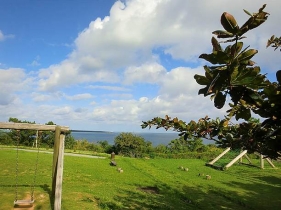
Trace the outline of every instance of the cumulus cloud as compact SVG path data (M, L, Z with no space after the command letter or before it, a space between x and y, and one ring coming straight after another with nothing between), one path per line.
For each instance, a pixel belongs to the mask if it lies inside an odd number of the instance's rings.
M146 72L141 71L142 66L149 68L147 63L152 63L157 70L157 64L153 63L155 59L154 49L161 49L164 53L169 54L175 59L181 59L191 62L198 63L198 56L202 53L208 51L210 47L211 32L222 28L219 23L221 12L228 11L233 14L241 24L249 17L241 10L244 8L255 13L263 3L261 0L255 1L254 5L252 1L246 1L239 0L234 3L230 1L221 2L220 0L209 1L205 0L192 2L184 0L172 1L174 0L131 0L129 1L116 1L112 7L109 16L98 18L90 23L88 28L84 29L75 40L75 48L68 58L58 64L52 65L48 68L41 70L39 75L40 79L39 84L41 90L53 90L62 87L67 87L73 84L88 82L120 82L121 78L118 72L125 69L125 82L130 83L130 78L132 81L139 81L143 79L145 73L150 74L150 71ZM268 10L273 13L276 13L273 20L266 23L266 27L263 26L254 33L249 34L252 40L248 43L260 48L261 56L271 59L272 52L265 51L265 41L273 33L279 33L276 26L279 19L278 3L277 1L269 3ZM264 59L261 60L260 64L264 65ZM155 78L148 78L154 81ZM273 68L275 65L271 62ZM132 75L133 72L137 74Z
M26 117L29 117L27 110L42 114L37 118L45 120L49 117L56 122L67 118L69 123L76 125L79 120L83 119L85 123L93 125L98 128L100 120L108 124L126 123L138 127L142 120L147 120L153 117L167 114L188 120L195 119L208 115L212 117L223 116L226 108L217 111L210 99L197 94L200 87L194 80L194 74L203 74L202 61L198 59L200 53L211 53L211 32L217 29L222 29L220 22L220 15L226 11L234 15L241 26L249 17L243 12L243 8L251 12L255 12L265 3L260 0L250 1L238 0L234 3L230 0L205 0L199 1L175 0L128 0L126 1L116 1L112 7L108 16L98 18L90 22L88 27L79 33L73 44L73 51L62 61L40 70L38 76L38 86L40 91L47 91L43 94L35 92L32 96L34 101L39 102L57 99L76 100L92 99L94 95L91 91L107 91L102 93L100 97L89 103L89 107L78 107L66 105L31 107L26 110ZM245 46L250 45L254 48L258 48L259 54L252 59L267 72L272 72L278 68L280 54L269 49L265 49L267 39L273 34L279 35L280 31L278 27L281 16L279 9L280 1L271 1L265 9L271 13L266 23L257 29L248 33ZM23 70L11 70L9 76L14 71L15 78L6 78L1 81L10 81L11 90L8 85L1 82L0 91L2 97L0 104L8 104L16 100L16 95L8 94L4 90L19 91L21 82L25 76ZM154 95L139 91L135 96L135 85L146 85L157 84ZM76 95L70 95L63 92L67 88L78 84L86 88L88 93L80 93ZM165 66L163 57L173 58L172 62L182 61L177 68ZM0 41L6 36L0 30ZM106 98L108 103L101 103ZM48 113L47 117L44 113Z
M19 68L12 68L8 69L0 69L0 94L1 96L0 101L0 105L8 105L18 98L17 94L15 93L18 91L22 91L27 88L26 87L27 84L26 77L24 70Z
M166 70L163 66L158 63L154 63L156 62L152 63L144 63L143 65L139 66L131 66L127 68L124 72L124 78L123 83L125 84L144 83L153 83L151 84L157 83L160 81L165 74L166 72Z

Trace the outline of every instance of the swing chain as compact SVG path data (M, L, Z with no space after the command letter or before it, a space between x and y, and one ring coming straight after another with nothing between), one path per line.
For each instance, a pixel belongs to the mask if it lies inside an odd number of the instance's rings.
M18 170L19 166L19 157L18 152L19 148L20 136L20 130L16 130L17 133L16 140L17 138L16 143L16 177L15 192L15 201L19 200L18 199L18 174L19 168Z
M16 130L17 134L16 139L17 139L16 144L17 145L16 150L16 176L15 193L15 201L18 201L18 182L19 164L19 145L21 137L20 130ZM40 141L38 141L37 150L37 155L36 159L35 170L34 175L33 182L30 187L31 187L31 201L34 201L34 191L36 179L38 167L39 157L40 142L41 144L40 140L42 136L42 131L36 131L40 134L35 137Z
M36 131L38 132L36 138L38 139L37 146L37 154L35 168L34 173L33 184L31 186L31 201L35 200L34 199L34 191L36 180L37 173L38 169L39 155L40 143L41 143L40 141L42 137L42 131Z

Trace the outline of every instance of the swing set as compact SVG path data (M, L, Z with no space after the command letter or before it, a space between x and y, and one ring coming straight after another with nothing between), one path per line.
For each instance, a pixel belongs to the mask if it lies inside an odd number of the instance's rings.
M69 131L69 127L64 126L52 125L31 124L25 123L6 123L0 122L0 129L13 129L17 131L17 135L16 162L16 168L15 193L14 206L26 208L28 206L33 206L35 201L34 192L38 167L39 158L40 142L41 134L39 139L38 132L40 135L42 131L55 131L55 136L53 157L52 176L52 185L51 196L55 202L53 204L54 210L61 210L62 187L63 171L64 146L65 133ZM18 199L19 172L19 144L21 136L20 135L20 130L37 130L36 140L37 152L34 172L32 185L30 185L31 191L30 195L30 199L24 200Z
M262 169L264 169L264 160L265 160L269 163L272 168L275 168L275 166L269 158L263 158L265 157L261 154L257 154L260 156L260 166L258 166L254 165L250 159L247 154L247 150L241 150L241 151L237 156L224 166L213 165L227 153L231 150L230 146L219 155L211 161L205 164L207 166L220 170L226 170L232 166L235 163L239 161L239 164L241 164L258 167ZM245 157L248 161L250 163L244 163L243 161L243 157Z
M14 206L32 206L34 202L34 189L36 181L36 177L37 173L39 156L40 140L38 133L39 133L38 130L36 133L36 143L37 151L35 167L33 181L31 185L30 184L31 191L30 196L31 194L31 199L29 200L19 200L18 197L18 190L19 166L19 144L21 139L20 130L17 130L17 138L16 136L17 141L16 146L17 144L16 155L16 176L15 193ZM38 142L38 138L39 140L39 145ZM40 134L40 137L42 136Z

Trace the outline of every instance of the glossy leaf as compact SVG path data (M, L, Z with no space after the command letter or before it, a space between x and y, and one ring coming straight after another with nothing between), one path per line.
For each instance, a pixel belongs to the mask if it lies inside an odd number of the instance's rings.
M258 50L252 49L250 49L246 51L241 53L237 58L240 62L243 61L251 59L254 55L258 53Z
M203 94L204 96L208 95L207 90L208 92L208 87L203 88L199 89L198 94L198 95Z
M198 57L204 59L209 62L213 64L226 64L228 63L230 59L228 55L227 54L227 53L220 51L216 51L215 53L209 54L202 54Z
M205 65L204 67L205 73L206 78L210 80L211 82L213 79L213 74L209 68L207 68L209 67Z
M211 42L213 46L213 51L222 51L221 45L219 43L214 37L212 37Z
M221 30L217 30L212 32L215 36L216 34L218 38L230 38L236 36L234 34L226 31Z
M194 77L197 83L201 85L207 85L211 82L204 76L196 74Z
M214 104L216 108L220 109L224 106L226 99L226 94L225 96L222 92L218 92L220 93L216 94L216 96L214 100Z
M238 28L237 22L236 21L234 17L230 14L226 12L224 12L221 17L221 23L225 30L228 32L232 33L236 33Z
M241 50L243 46L243 42L237 42L237 43L231 46L231 55L234 57L236 57Z

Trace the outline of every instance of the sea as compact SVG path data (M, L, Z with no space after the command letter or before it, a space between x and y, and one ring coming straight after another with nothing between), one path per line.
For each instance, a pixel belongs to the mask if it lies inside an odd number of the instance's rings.
M82 132L72 131L71 133L75 140L87 140L87 141L96 143L100 141L106 140L111 146L112 144L113 146L115 137L119 135L122 132L98 132L100 131L94 132L95 131L87 132ZM131 132L135 135L143 137L146 141L148 141L152 142L152 145L155 146L162 144L167 146L169 142L175 139L179 139L178 133L158 133L150 132L152 133L146 132ZM206 144L214 143L214 142L207 140L203 140L203 143Z

